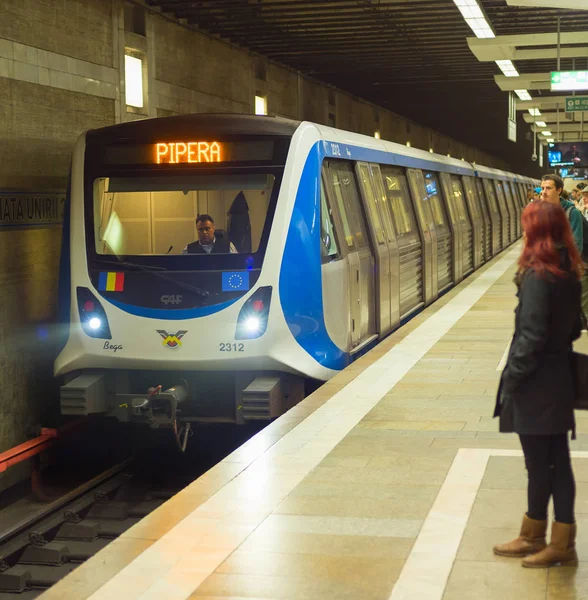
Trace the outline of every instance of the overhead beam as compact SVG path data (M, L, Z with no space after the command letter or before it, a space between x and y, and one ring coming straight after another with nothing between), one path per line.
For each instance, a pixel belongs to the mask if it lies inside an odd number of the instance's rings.
M538 34L509 35L486 39L479 39L475 37L468 37L467 42L470 49L479 61L483 62L508 59L515 60L515 51L524 47L547 46L557 46L557 33L540 33ZM577 32L567 32L561 33L560 45L566 45L584 43L588 38L588 31L581 31ZM586 56L586 48L582 47L582 54L568 54L574 52L576 48L566 48L567 57L580 56ZM545 58L540 55L535 58Z
M529 90L551 90L551 76L550 71L546 73L536 73L522 74L517 77L507 77L504 75L494 75L494 79L499 88L503 91L511 91L524 89Z
M583 112L573 112L575 113L560 111L558 112L542 112L540 116L534 117L527 112L523 114L523 118L526 123L532 124L538 121L551 125L557 123L559 114L559 122L572 123L580 123L581 119L580 115L584 114L584 122L588 127L588 111Z
M543 111L543 109L554 109L556 110L565 108L565 96L552 96L548 97L536 97L529 101L522 101L518 100L516 104L516 110L527 110L531 108L538 108Z
M552 8L565 9L584 10L588 10L588 7L581 6L579 0L506 0L509 6L520 7L531 7Z

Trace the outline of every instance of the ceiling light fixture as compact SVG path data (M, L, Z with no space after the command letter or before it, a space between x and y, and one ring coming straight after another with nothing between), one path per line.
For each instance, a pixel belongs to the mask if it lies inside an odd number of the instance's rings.
M518 97L523 101L528 101L533 99L527 90L514 90Z
M535 108L528 109L528 111L532 116L538 117L536 116L541 116L541 113L539 109Z
M542 130L542 134L548 137L552 136L552 132L548 130L544 130L543 132Z
M513 63L509 60L497 60L496 63L506 77L518 77L519 73Z
M546 126L546 122L542 121L536 121L535 125L541 128L547 127Z
M454 2L467 23L478 38L494 38L495 35L480 6L477 0L454 0Z
M555 141L555 139L553 138L548 138L545 140L549 143L554 143Z

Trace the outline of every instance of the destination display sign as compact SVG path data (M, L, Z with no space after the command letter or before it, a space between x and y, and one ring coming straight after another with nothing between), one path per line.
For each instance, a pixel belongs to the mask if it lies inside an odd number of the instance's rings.
M0 228L25 227L35 227L60 224L63 220L63 216L65 201L65 193L8 192L0 190Z
M218 163L268 162L273 160L276 143L272 140L230 141L188 139L172 141L161 141L150 144L126 144L107 147L105 153L105 163L112 165L173 165L194 166Z

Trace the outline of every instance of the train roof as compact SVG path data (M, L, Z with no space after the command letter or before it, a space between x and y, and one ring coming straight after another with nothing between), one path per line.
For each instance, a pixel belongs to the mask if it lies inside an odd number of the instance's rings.
M301 122L278 117L261 116L246 114L198 113L196 114L182 115L144 119L122 123L89 131L85 138L91 143L114 143L128 141L150 141L178 136L185 136L187 131L197 129L199 134L206 135L226 135L231 134L292 136Z
M185 136L187 131L197 129L200 135L227 135L231 134L292 136L301 125L311 125L317 128L324 139L391 155L390 159L381 162L407 167L425 168L467 175L482 175L494 179L505 178L512 181L521 181L534 184L534 179L434 153L393 142L309 122L304 122L279 117L244 114L216 113L198 113L177 116L142 119L113 125L88 131L86 135L86 141L91 144L123 143L127 141L150 142L160 139ZM363 160L370 160L368 154Z

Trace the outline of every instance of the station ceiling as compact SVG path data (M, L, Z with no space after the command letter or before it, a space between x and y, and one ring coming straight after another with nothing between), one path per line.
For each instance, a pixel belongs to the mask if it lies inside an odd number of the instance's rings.
M532 168L532 135L520 110L518 116L518 143L507 141L508 94L498 87L494 76L502 74L494 61L480 62L469 47L467 39L474 36L453 0L215 0L207 1L147 0L148 4L185 21L189 25L241 46L433 128L454 138L506 159L514 169L525 172ZM478 0L497 36L555 33L559 16L561 32L578 32L577 46L588 47L588 10L573 10L540 6L520 6L514 4L544 3L548 0ZM520 74L545 73L556 70L558 60L554 57L529 60L515 60ZM584 58L562 57L559 70L588 70L588 55ZM530 91L532 96L550 96L549 90ZM549 0L552 5L562 5L561 0ZM588 0L576 0L580 7Z

